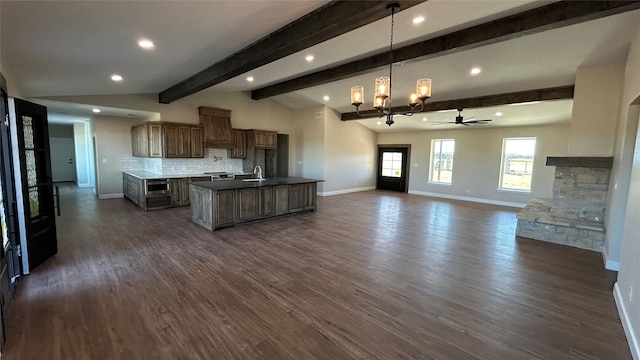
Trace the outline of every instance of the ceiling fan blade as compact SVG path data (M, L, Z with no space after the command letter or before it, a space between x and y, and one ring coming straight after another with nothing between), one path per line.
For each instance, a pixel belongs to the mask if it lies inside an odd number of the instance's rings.
M464 121L465 124L475 123L482 124L486 124L486 122L488 122L493 121L489 119L485 119L483 120L476 120Z

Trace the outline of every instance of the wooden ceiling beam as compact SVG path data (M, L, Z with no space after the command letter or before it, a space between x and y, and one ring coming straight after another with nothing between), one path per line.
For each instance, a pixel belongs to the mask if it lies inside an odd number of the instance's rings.
M542 32L596 19L640 8L640 1L562 1L548 5L444 35L394 50L395 63L407 63L429 59ZM385 51L365 58L254 90L251 94L252 99L258 100L310 87L324 84L360 75L388 65L389 53Z
M159 102L167 104L277 60L386 17L390 14L385 1L350 1L339 0L331 2L275 31L236 53L214 64L159 93ZM394 1L399 3L403 10L419 4L428 0L410 1L406 0Z
M539 89L497 94L477 97L448 100L433 102L426 102L424 108L419 112L429 112L443 110L472 108L476 108L505 105L509 104L551 100L572 99L574 95L574 85ZM341 113L341 121L355 120L359 120L378 117L378 112L374 109L360 112L360 116L357 112ZM411 110L408 106L393 107L393 112L402 113Z

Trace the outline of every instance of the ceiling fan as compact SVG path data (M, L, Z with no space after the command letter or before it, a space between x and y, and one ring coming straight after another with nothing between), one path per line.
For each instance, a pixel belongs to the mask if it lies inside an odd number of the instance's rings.
M455 117L455 121L452 121L440 123L433 123L433 125L446 124L459 124L467 126L470 124L485 124L488 122L492 121L491 119L487 119L479 120L472 118L465 120L464 119L461 113L462 113L463 108L459 108L458 110L457 108L458 114L459 115Z

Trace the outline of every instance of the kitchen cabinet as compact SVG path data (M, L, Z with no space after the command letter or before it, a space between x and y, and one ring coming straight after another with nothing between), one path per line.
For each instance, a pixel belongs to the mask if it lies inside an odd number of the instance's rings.
M133 156L145 157L168 158L201 158L204 156L202 135L203 131L201 125L160 122L147 122L132 127L132 152Z
M233 147L229 151L229 158L246 158L247 142L247 135L245 130L237 129L232 129L233 133L234 143Z
M247 135L250 140L249 141L253 146L254 148L269 149L273 149L277 148L277 131L261 130L254 129L247 131Z
M133 202L140 207L144 207L144 197L143 180L127 174L123 174L123 192L124 196Z
M215 193L215 200L213 206L214 211L215 209L215 227L219 227L223 226L234 225L236 222L236 190L222 190Z
M200 122L203 128L203 138L204 146L210 148L225 148L229 149L234 147L234 137L230 118L231 114L231 110L203 106L199 107L198 106Z
M237 189L238 215L238 221L242 222L254 220L257 218L258 200L257 193L257 189L253 188L247 188L243 189Z
M274 187L261 187L257 189L258 195L258 211L257 218L265 218L273 216L275 214L274 201Z
M290 185L289 197L290 199L290 212L298 212L316 208L316 191L317 183L307 183L305 184L300 184Z
M289 185L282 185L278 186L274 186L274 215L281 215L289 213Z
M170 183L171 205L176 207L179 206L188 206L190 203L190 195L189 184L193 182L206 181L211 181L211 176L202 176L198 177L179 178L169 179Z

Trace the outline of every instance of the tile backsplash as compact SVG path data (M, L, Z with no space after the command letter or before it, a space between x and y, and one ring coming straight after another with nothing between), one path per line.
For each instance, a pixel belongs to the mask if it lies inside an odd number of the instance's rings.
M184 158L175 159L155 158L125 157L121 159L121 166L123 171L142 170L148 171L160 174L172 175L191 174L200 174L206 172L242 172L243 166L242 159L228 158L228 149L222 149L207 148L203 159L196 158L192 159Z

